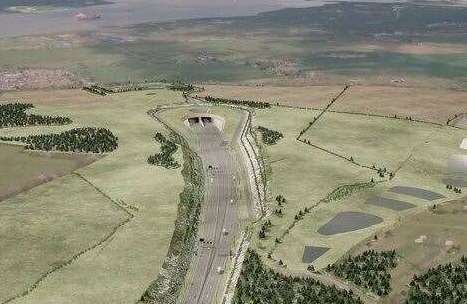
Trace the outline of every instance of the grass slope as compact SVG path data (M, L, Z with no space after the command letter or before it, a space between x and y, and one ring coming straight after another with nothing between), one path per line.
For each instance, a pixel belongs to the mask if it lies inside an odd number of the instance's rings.
M53 179L67 174L74 170L93 162L100 157L89 155L70 155L59 153L54 154L25 151L23 147L14 145L0 144L0 163L2 163L2 173L0 176L0 200L8 197L22 191L27 190L35 186ZM12 180L15 181L13 185Z
M107 127L119 137L119 148L101 160L79 171L79 174L113 200L134 207L129 209L135 217L102 246L86 253L73 263L53 274L29 295L18 300L17 303L97 303L135 302L158 273L166 255L171 238L179 200L179 194L183 189L183 180L179 170L170 171L147 164L147 157L155 151L153 138L155 131L163 131L163 127L154 121L146 112L157 105L184 102L180 94L167 91L153 91L154 95L145 95L149 92L135 92L114 95L102 98L95 102L74 104L72 99L63 101L64 105L41 105L36 108L45 113L56 115L66 113L75 121L71 126L1 130L2 135L23 135L57 132L81 126ZM57 201L69 199L69 193L63 191ZM181 162L179 153L175 158ZM80 208L78 203L72 207ZM86 292L70 292L78 290Z
M388 194L387 191L391 186L404 185L419 187L438 192L449 198L455 198L459 196L446 190L442 180L447 172L447 164L450 156L459 152L458 146L464 135L461 130L429 124L347 114L326 113L305 135L312 141L316 141L341 153L354 149L354 157L356 161L378 162L394 168L395 175L392 180L381 183L376 171L366 168L361 168L350 162L323 151L298 142L295 138L302 129L317 115L317 111L273 108L269 110L257 111L256 119L259 125L281 130L285 138L276 145L265 148L272 171L270 186L272 197L283 194L288 202L283 205L283 216L271 215L272 226L264 240L256 240L254 245L263 256L272 252L272 258L266 261L277 270L298 274L306 272L306 265L301 260L305 246L319 246L332 248L312 264L319 269L335 262L356 244L381 230L390 228L405 216L423 211L429 204L422 200L397 194ZM338 235L326 236L321 235L316 231L338 213L347 211L371 213L384 219L383 223L357 231ZM413 203L416 208L401 212L365 204L369 198L380 195ZM361 182L367 182L372 178L378 182L374 187L363 188L330 201L323 199L341 186L355 184ZM297 221L293 218L306 207L312 210ZM280 259L286 264L288 268L278 265ZM273 210L279 208L275 202L271 202ZM279 238L279 245L274 239Z
M2 215L2 220L0 224L1 246L0 259L0 267L4 281L0 288L0 303L17 294L20 294L36 282L43 274L67 261L74 255L97 243L115 228L121 222L128 216L100 193L76 176L67 176L28 191L6 200L0 204L0 211Z

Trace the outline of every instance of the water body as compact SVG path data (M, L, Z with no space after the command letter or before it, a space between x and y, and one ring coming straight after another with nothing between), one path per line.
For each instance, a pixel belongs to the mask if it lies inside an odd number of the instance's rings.
M395 186L388 190L391 192L399 194L402 194L415 197L421 199L425 200L432 201L440 199L445 198L445 196L435 192L421 188L404 186Z
M327 223L318 229L318 233L327 236L338 234L342 233L351 232L363 229L382 223L383 219L375 215L370 214L366 213L356 212L340 212L332 219Z
M330 250L330 248L324 247L309 246L305 246L302 262L307 264L312 263L317 259L326 253L326 252Z
M381 207L390 209L396 211L401 211L409 209L416 207L416 205L403 201L388 198L382 197L373 197L367 201L368 204Z
M326 2L322 0L307 1L303 0L176 0L108 0L115 2L111 4L68 8L58 7L38 13L12 13L0 12L0 38L26 35L41 34L82 30L97 30L104 27L113 26L121 26L151 22L161 22L182 19L216 17L226 17L254 15L261 12L276 10L291 7L307 7L321 5ZM80 12L91 14L101 14L102 18L92 21L78 21L74 16Z

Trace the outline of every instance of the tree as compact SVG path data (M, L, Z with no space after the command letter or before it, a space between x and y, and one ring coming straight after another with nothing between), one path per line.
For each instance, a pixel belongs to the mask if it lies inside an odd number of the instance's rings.
M76 152L99 153L113 152L118 146L118 139L110 130L102 128L77 128L57 134L35 135L24 137L0 137L0 140L7 141L16 141L26 143L26 149L34 150L51 151Z
M357 285L369 289L373 292L381 296L389 293L391 289L390 284L390 279L391 277L389 271L397 266L397 258L395 250L390 251L378 252L372 250L364 252L361 254L354 257L350 256L343 261L327 267L327 270L344 279L351 281Z
M247 252L236 288L233 300L233 304L251 304L255 303L262 304L287 304L291 303L304 304L362 304L361 300L353 296L352 293L338 289L334 286L327 286L311 278L291 277L277 273L265 266L256 252L250 249ZM281 259L278 263L281 267L287 267Z
M27 114L26 111L34 108L34 105L29 103L25 104L19 103L11 103L7 104L0 104L0 128L3 127L29 126L38 125L62 125L69 124L73 121L67 117L63 117L43 115L31 114Z
M277 131L273 130L260 126L259 125L258 130L261 133L263 142L268 145L272 145L276 144L279 140L283 138L283 134Z

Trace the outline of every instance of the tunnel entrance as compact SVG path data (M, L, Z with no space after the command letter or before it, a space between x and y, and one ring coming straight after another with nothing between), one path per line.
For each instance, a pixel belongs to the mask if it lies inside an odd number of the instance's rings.
M213 121L212 117L201 117L201 120L204 125L212 123Z
M221 132L224 128L225 121L223 118L216 115L209 114L205 113L193 113L187 115L185 121L185 125L193 128L198 127L205 127L211 125L217 127Z
M192 126L196 125L200 123L200 121L199 117L191 117L193 118L188 118L189 125Z

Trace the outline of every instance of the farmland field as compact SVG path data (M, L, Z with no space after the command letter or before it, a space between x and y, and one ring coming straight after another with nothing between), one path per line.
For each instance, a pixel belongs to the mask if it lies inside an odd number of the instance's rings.
M435 210L425 211L416 215L412 215L408 217L392 229L379 234L378 240L371 240L362 242L359 246L352 250L350 254L355 254L370 249L378 250L378 251L395 249L400 257L399 260L399 266L391 273L392 277L391 281L394 291L380 303L395 303L403 300L406 294L408 284L412 278L414 273L419 274L436 265L457 261L461 256L466 254L465 231L464 221L466 212L466 203L465 199L461 199L449 202ZM421 236L425 236L426 240L422 242L416 242Z
M56 178L67 174L79 168L88 165L99 158L91 155L69 155L56 153L52 154L23 151L23 147L3 144L0 144L0 161L2 164L2 174L0 177L0 200Z
M217 18L160 23L147 23L122 27L105 27L96 32L85 30L65 33L5 38L0 39L0 66L1 70L46 69L67 71L74 77L85 81L110 82L142 81L147 79L196 81L201 82L230 82L260 84L274 80L280 83L295 82L306 84L337 84L350 81L359 84L375 84L392 86L465 88L467 53L465 32L448 25L454 23L465 24L466 8L441 6L406 4L401 8L399 17L393 15L393 3L342 4L337 3L302 9L286 9L247 17ZM328 21L340 17L340 23L334 24ZM353 22L357 15L360 22ZM336 11L342 12L342 16L336 15Z
M305 246L331 248L312 264L318 269L335 262L356 244L378 232L390 228L406 216L421 212L434 203L439 203L458 196L445 190L443 179L449 172L448 167L450 156L459 152L458 144L463 138L462 131L436 125L397 119L328 112L324 115L304 134L303 138L331 152L354 158L354 163L300 142L295 139L299 132L317 115L319 111L293 109L273 108L274 109L257 111L257 124L283 132L285 138L277 144L266 148L266 153L272 170L270 187L272 198L280 194L288 200L282 207L282 215L271 215L272 226L268 231L266 238L257 240L254 245L265 255L272 252L272 259L265 259L276 269L290 273L302 274L306 272L306 264L302 262ZM317 232L339 212L362 212L381 217L384 221L365 229L329 236L321 235ZM393 186L407 185L435 191L447 197L430 202L414 197L388 192ZM331 192L339 187L367 182L372 178L377 182L373 187L363 188L334 201L323 201ZM415 208L392 209L368 204L375 196L398 200L412 204ZM376 168L387 167L388 173L382 178L371 168L373 163ZM312 209L298 221L293 217L306 207ZM271 209L276 210L280 206L271 198ZM280 260L287 265L286 271L276 264ZM393 178L389 179L389 171L394 173ZM360 164L368 165L368 168L359 167ZM431 158L434 154L439 156L435 159ZM279 237L280 243L274 241Z
M49 260L38 259L33 256L37 251L25 250L32 245L28 242L24 244L24 254L14 256L15 260L9 260L9 282L16 284L2 289L2 299L20 295L48 270L54 270L54 265L67 264L50 273L45 280L24 296L19 297L15 303L88 303L92 302L111 303L118 301L136 301L159 272L170 242L174 222L177 215L178 195L183 190L183 181L179 170L170 171L147 164L147 157L159 149L152 137L157 130L164 131L163 127L154 121L146 112L158 105L171 104L184 101L179 94L163 90L150 95L145 92L125 93L98 99L88 103L74 103L71 97L48 104L38 104L34 111L54 115L66 115L73 119L73 125L54 127L34 127L1 129L0 134L5 135L37 134L58 131L80 126L96 126L110 128L119 138L119 148L100 160L76 172L77 174L58 179L1 203L2 209L21 203L24 214L23 225L19 226L13 221L13 213L10 221L2 223L2 231L15 230L17 235L27 235L34 225L46 212L48 221L55 222L70 219L61 226L56 226L39 234L46 244L41 254L50 255ZM87 248L91 248L70 264L65 263L75 254ZM101 240L110 233L115 226L124 223L110 238L100 245ZM73 229L73 220L85 223L82 230ZM61 233L56 242L48 242L54 235L55 228ZM2 247L13 240L2 236ZM24 262L31 266L26 279L25 275ZM2 95L2 101L17 100L13 94L7 99ZM124 222L129 215L121 210L127 210L132 216L128 222ZM69 293L78 288L86 293ZM95 222L105 214L106 221ZM40 190L42 200L35 200ZM175 155L180 162L181 155ZM93 208L100 211L90 212ZM50 205L47 200L54 200ZM49 91L52 97L55 92ZM66 187L74 188L68 191ZM4 254L14 254L9 251Z
M0 4L0 232L0 273L5 274L0 287L0 304L111 304L120 303L161 304L332 303L343 298L345 303L401 303L424 292L408 286L413 277L443 263L459 260L466 252L465 230L467 171L467 1L331 2L292 0L211 1L127 0L6 0Z

